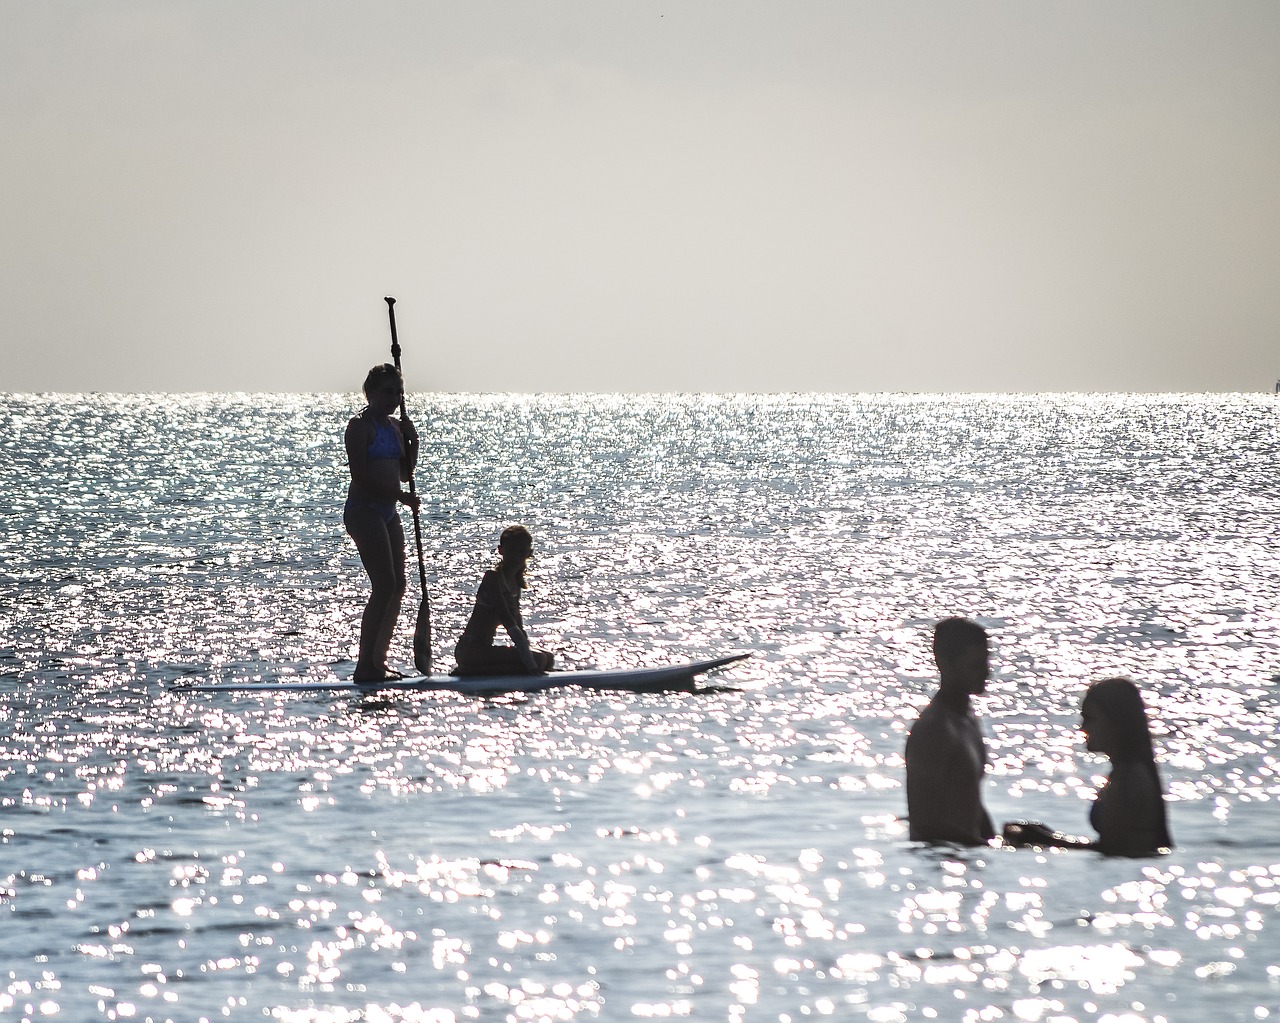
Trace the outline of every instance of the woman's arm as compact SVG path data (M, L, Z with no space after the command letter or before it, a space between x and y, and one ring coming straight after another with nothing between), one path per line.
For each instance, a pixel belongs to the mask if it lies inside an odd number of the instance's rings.
M1004 843L1017 847L1025 846L1094 849L1106 855L1139 856L1157 853L1162 845L1163 798L1156 777L1143 764L1118 764L1100 792L1091 815L1099 837L1093 841L1056 832L1037 821L1015 821L1004 824L1003 837Z
M401 461L401 480L406 482L410 480L416 469L419 453L419 436L416 428L406 414L402 415L397 425L402 440L403 454Z
M1001 840L1006 844L1017 848L1028 847L1044 847L1092 849L1096 847L1095 843L1083 838L1078 838L1054 831L1039 821L1019 820L1004 823Z

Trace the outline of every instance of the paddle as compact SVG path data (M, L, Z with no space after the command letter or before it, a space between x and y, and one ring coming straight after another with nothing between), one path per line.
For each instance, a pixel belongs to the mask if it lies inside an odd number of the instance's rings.
M431 614L425 567L419 512L416 502L412 505L414 532L417 550L421 595L421 602L417 617L413 642L415 667L424 677L432 674L431 630ZM388 308L391 338L391 351L397 372L401 367L401 348L398 341L394 309L395 298L385 297ZM400 397L400 413L402 420L407 418L403 388ZM408 481L410 495L416 495L414 478L411 472Z

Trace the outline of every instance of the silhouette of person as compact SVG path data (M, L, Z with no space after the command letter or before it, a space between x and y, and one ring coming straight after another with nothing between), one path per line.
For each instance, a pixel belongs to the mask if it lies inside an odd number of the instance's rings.
M535 674L551 670L555 659L552 653L531 646L524 626L520 608L520 594L527 586L525 575L527 562L532 554L533 542L528 529L521 525L511 525L501 533L498 549L501 561L492 569L484 573L476 595L473 611L455 648L456 667L454 675L477 675ZM505 629L514 646L493 645L499 624Z
M407 416L399 419L392 415L399 405L403 388L401 375L392 363L372 367L362 385L368 406L347 422L344 441L351 478L343 516L344 527L354 542L372 587L361 621L358 662L353 676L358 683L400 678L401 674L387 667L386 659L405 590L405 538L397 507L399 503L417 507L418 497L402 489L401 483L409 480L416 466L419 441L417 431Z
M1098 792L1088 818L1099 836L1093 841L1056 833L1035 820L1008 822L1003 829L1003 840L1014 846L1046 846L1095 849L1109 855L1146 856L1172 847L1161 783L1145 708L1138 687L1129 678L1115 677L1090 684L1081 704L1082 726L1088 751L1106 755L1112 764L1109 778Z
M938 691L910 730L905 749L909 837L918 841L980 845L994 837L992 822L982 802L979 789L988 763L984 739L970 699L984 692L989 674L989 648L986 630L967 618L951 617L936 623L932 647L940 678Z

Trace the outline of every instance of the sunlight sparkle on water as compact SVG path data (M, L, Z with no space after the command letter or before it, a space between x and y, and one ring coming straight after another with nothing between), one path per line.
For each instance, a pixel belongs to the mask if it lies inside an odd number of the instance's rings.
M444 664L502 524L525 520L538 540L525 614L566 665L628 666L747 650L754 656L693 693L625 694L562 690L526 696L206 696L181 691L179 683L349 675L364 579L339 523L345 470L338 438L354 398L192 395L168 404L95 394L68 420L56 398L11 395L0 407L0 474L14 511L0 545L0 811L1 1019L262 1016L291 1021L649 1018L1098 1021L1274 1019L1280 866L1275 844L1280 588L1275 404L1248 396L941 396L413 397L431 447L419 473L438 662ZM1091 854L919 849L905 839L902 748L908 724L934 691L928 626L956 610L979 617L993 633L993 678L980 709L992 759L986 798L997 819L1035 815L1082 834L1102 762L1084 751L1078 727L1082 687L1101 674L1132 673L1152 708L1178 849L1161 861L1104 860Z

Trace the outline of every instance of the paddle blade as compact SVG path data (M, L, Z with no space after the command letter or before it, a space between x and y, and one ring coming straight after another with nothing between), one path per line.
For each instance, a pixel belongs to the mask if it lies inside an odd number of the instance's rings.
M415 667L421 675L428 676L432 674L432 666L431 617L429 600L424 596L418 612L413 641L414 659Z

